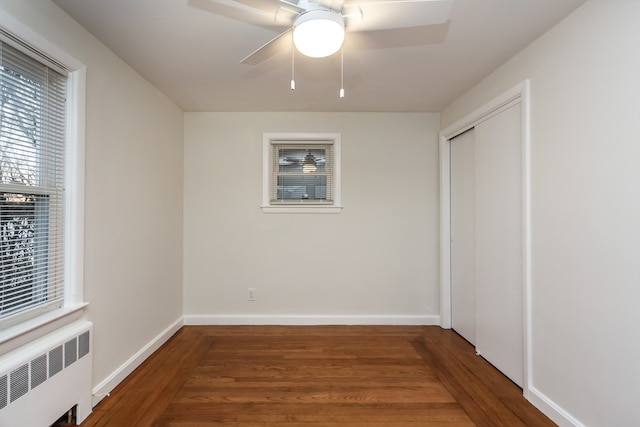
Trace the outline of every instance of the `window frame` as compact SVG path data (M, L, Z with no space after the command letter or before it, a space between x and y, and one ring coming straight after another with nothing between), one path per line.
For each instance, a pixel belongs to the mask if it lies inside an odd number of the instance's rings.
M264 213L340 213L342 209L341 186L341 133L336 133L285 132L287 133L263 133L263 198L261 208ZM287 144L315 147L319 145L325 145L329 144L333 146L332 154L333 160L331 181L333 198L333 203L320 203L295 201L272 203L271 196L272 180L275 175L273 168L273 154L274 146Z
M65 52L46 38L37 33L5 11L0 10L1 29L12 39L17 40L24 44L27 52L49 58L67 70L67 93L65 145L64 242L64 301L61 308L54 309L20 321L0 329L0 354L5 353L60 327L79 319L88 304L84 301L83 288L84 264L84 226L85 128L86 66Z

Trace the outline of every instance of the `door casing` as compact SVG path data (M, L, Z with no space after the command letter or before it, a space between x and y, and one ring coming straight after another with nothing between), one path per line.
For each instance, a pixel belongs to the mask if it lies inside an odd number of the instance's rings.
M521 126L522 214L522 242L523 324L523 368L523 394L528 400L531 375L531 328L530 309L531 295L530 214L530 161L529 148L530 130L529 107L529 80L525 80L461 119L440 132L440 148L439 152L440 168L440 326L447 329L451 328L451 256L450 249L451 239L450 204L451 200L450 185L450 140L460 134L517 103L521 103Z

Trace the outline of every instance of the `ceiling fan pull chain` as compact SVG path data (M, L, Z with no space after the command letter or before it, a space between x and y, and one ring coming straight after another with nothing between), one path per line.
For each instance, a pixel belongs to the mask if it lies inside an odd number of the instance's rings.
M290 86L292 91L296 90L295 89L294 71L295 55L295 47L293 41L293 36L292 38L292 45L291 43L292 51L292 58L291 77L291 81Z
M341 49L341 86L339 94L340 98L344 98L345 97L344 84L344 44Z

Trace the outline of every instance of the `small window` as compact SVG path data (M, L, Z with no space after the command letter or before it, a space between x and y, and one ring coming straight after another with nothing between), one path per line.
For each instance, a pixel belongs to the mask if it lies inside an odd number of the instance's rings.
M263 212L295 212L316 213L320 212L335 213L340 211L340 134L297 134L265 134L263 142L263 180Z

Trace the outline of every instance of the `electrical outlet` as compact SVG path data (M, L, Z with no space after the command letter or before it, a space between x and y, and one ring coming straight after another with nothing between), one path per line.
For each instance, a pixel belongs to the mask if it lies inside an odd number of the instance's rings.
M248 290L247 297L248 301L255 301L256 299L256 289L254 288L248 288Z

